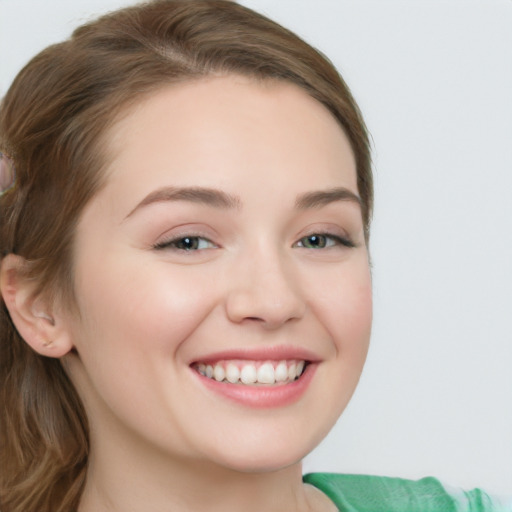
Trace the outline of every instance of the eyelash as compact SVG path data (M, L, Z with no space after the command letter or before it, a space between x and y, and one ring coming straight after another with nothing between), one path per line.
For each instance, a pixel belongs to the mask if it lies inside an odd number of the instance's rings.
M309 234L303 237L297 242L294 245L294 247L301 247L307 249L315 250L322 249L327 249L331 247L339 246L343 246L349 248L354 248L355 246L354 242L348 238L343 237L327 232L317 232ZM315 238L320 238L329 240L333 243L327 245L323 247L306 247L303 245L303 241L308 239L312 239Z
M218 247L215 244L205 237L197 235L186 235L159 242L153 246L154 249L159 250L169 249L173 250L186 252L190 252L212 248ZM195 248L179 247L180 243L183 243L185 240L198 242L199 241L204 241L212 247L197 247Z
M187 235L174 238L169 240L165 240L154 245L153 248L157 250L163 250L168 249L186 252L191 252L219 247L206 237L195 235ZM355 247L355 244L348 238L346 238L326 232L313 233L303 237L296 242L292 247L299 247L312 250L326 249L337 246L343 246L349 248ZM325 245L320 247L305 247L304 240L311 239L316 239L324 240ZM200 247L201 241L206 242L210 247ZM191 243L192 247L179 247L184 243ZM313 246L317 242L312 242Z

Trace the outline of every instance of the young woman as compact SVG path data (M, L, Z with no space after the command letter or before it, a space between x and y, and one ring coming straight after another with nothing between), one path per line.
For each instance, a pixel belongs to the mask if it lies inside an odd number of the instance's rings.
M357 384L368 349L372 314L368 243L373 191L368 140L362 118L346 85L327 60L290 32L250 10L225 0L159 0L113 13L76 30L70 40L41 52L16 78L0 109L0 234L2 299L0 357L0 511L5 512L199 511L466 510L495 510L490 498L478 490L456 497L432 479L415 482L386 478L302 474L300 460L320 442L345 408Z

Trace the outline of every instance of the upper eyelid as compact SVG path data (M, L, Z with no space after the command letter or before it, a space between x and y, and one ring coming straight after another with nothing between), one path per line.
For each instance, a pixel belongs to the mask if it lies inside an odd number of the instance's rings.
M155 246L161 245L189 237L194 238L202 238L215 245L220 246L225 245L219 242L223 239L226 243L226 233L223 234L213 227L202 223L187 223L185 222L161 232L150 245ZM354 238L355 233L351 233L337 222L328 221L326 222L317 222L307 225L297 232L291 241L292 247L302 239L309 236L318 235L326 236L342 242L348 242L357 246L358 235ZM232 232L227 238L232 240L235 233Z
M211 241L219 236L217 232L208 227L203 227L203 225L195 225L192 223L186 223L175 226L160 233L156 238L156 240L168 240L179 239L189 237L198 237L207 239Z
M299 240L305 237L316 235L321 235L328 236L341 239L352 240L353 236L347 230L343 228L339 225L332 223L322 223L311 225L300 231L296 236L297 240Z

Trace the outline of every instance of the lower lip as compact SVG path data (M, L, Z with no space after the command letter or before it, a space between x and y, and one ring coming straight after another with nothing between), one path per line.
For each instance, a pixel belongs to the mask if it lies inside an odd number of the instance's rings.
M290 405L298 401L305 393L311 382L317 367L315 363L309 363L300 377L291 383L273 386L252 386L241 384L232 384L224 382L220 382L206 377L193 370L199 380L206 388L227 399L248 407L255 408L275 408Z

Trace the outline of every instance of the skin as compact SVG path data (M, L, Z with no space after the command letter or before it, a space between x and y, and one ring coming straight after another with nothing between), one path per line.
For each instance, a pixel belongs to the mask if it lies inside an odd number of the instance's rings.
M52 310L53 345L43 348L43 334L33 346L49 355L60 356L84 402L91 427L91 453L88 480L79 511L232 511L336 510L322 493L301 483L301 459L323 439L348 403L360 376L368 348L371 320L371 281L360 207L356 200L340 198L297 208L297 198L313 192L342 189L357 197L355 162L347 138L328 110L301 90L287 83L257 82L229 75L168 87L139 103L107 135L111 157L105 187L89 202L78 225L75 243L75 287L79 316L63 310ZM294 402L280 407L249 407L207 390L190 364L223 350L271 349L284 346L314 354L316 371L305 392ZM154 197L155 192L167 187L200 187L230 195L231 204L221 205L200 199ZM175 240L189 236L199 246L191 250L180 249ZM310 246L312 234L327 233L326 246ZM3 279L16 288L15 279ZM351 247L339 241L349 239Z

